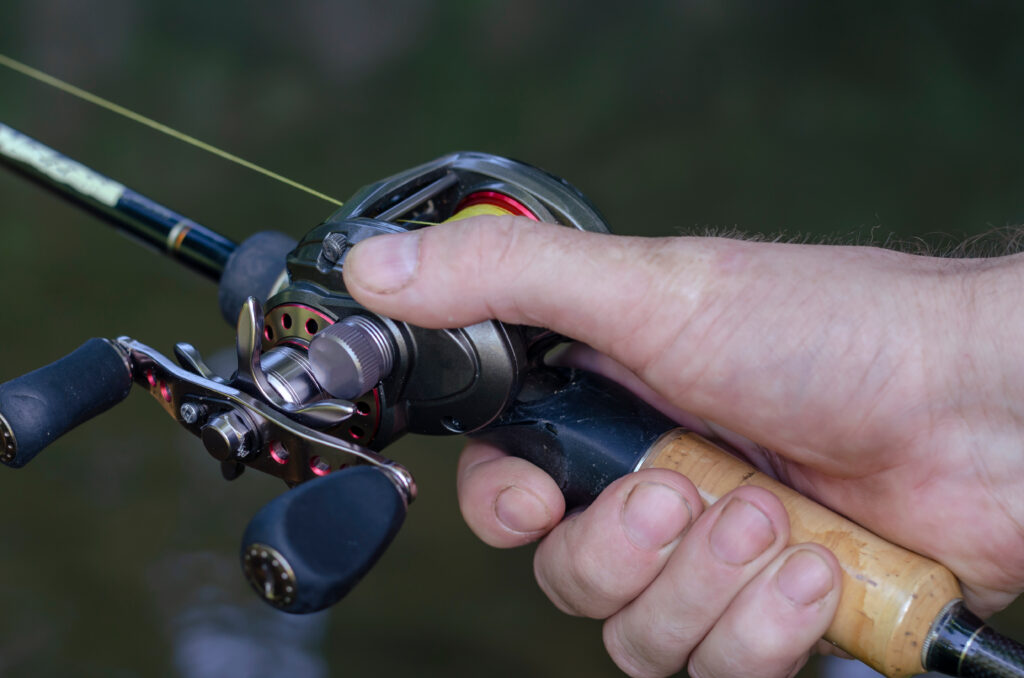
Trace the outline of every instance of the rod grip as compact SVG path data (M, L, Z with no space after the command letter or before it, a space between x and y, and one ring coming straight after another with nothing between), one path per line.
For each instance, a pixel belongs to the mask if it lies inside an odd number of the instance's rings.
M0 462L12 468L20 468L29 462L43 449L66 432L116 405L127 397L132 384L131 370L126 356L107 339L93 338L68 355L48 365L0 385Z
M534 371L530 377L535 381L524 386L517 401L502 414L500 418L472 436L529 461L550 475L558 485L570 510L590 503L613 481L635 470L640 456L676 424L619 384L592 373L564 368L550 368Z
M695 484L706 504L711 504L740 485L752 485L770 490L782 501L789 515L791 527L790 544L814 542L825 546L835 554L843 568L842 592L838 610L825 638L890 678L898 678L924 672L922 652L925 642L934 623L951 601L962 597L957 580L945 567L929 559L890 543L762 473L696 434L679 428L664 435L652 448L643 467L671 469L683 474Z

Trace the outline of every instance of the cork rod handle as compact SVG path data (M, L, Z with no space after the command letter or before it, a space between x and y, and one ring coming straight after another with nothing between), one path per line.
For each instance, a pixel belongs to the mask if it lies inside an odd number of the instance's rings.
M962 597L956 578L940 564L890 543L767 476L694 433L677 429L666 434L653 445L642 467L671 469L689 477L709 505L740 485L750 485L769 489L781 500L789 515L791 524L790 544L814 542L829 548L837 557L843 569L842 593L837 614L825 638L890 678L899 678L923 672L922 647L933 623L949 602Z

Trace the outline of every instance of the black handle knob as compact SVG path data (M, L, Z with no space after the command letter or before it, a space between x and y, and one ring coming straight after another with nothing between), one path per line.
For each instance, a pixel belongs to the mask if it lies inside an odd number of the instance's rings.
M340 470L302 484L271 501L253 517L244 535L241 554L243 569L254 590L269 603L287 612L308 613L326 608L341 599L377 561L400 528L406 513L405 497L383 471L370 466L358 466Z
M121 402L129 393L132 382L131 370L126 355L107 339L93 338L68 355L49 365L0 385L0 462L14 468L23 467L43 449L63 434Z

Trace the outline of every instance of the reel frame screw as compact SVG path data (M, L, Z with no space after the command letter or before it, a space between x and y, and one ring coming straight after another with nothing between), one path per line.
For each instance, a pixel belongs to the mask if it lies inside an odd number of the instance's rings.
M182 419L186 424L193 425L199 422L207 414L207 408L203 405L190 402L186 402L181 405L179 412Z

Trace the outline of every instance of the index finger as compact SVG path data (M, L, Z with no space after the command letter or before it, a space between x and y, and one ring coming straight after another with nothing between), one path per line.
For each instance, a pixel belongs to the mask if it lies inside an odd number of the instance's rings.
M458 500L464 519L472 531L485 543L500 548L516 547L537 540L545 535L561 521L565 512L565 500L555 481L546 473L526 460L508 455L490 444L470 440L460 458L458 468Z

